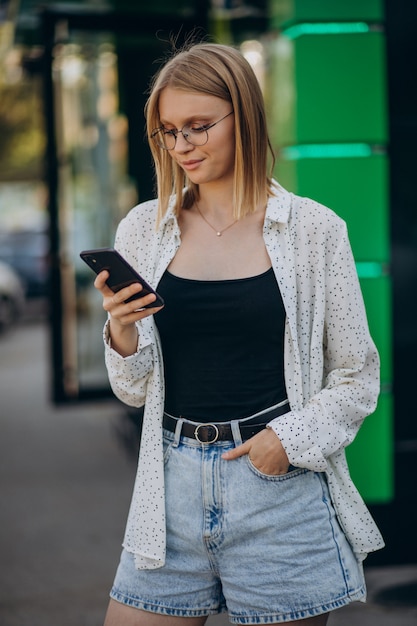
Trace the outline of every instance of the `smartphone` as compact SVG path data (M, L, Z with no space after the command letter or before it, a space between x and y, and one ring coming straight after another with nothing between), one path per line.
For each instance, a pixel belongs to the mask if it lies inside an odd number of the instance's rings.
M142 297L151 293L156 294L156 300L143 308L151 308L163 306L164 302L162 298L131 266L114 248L101 248L99 249L81 251L80 256L89 266L97 274L104 270L108 271L110 275L106 282L112 291L117 292L126 287L134 283L141 283L143 290L129 298L124 302L129 302Z

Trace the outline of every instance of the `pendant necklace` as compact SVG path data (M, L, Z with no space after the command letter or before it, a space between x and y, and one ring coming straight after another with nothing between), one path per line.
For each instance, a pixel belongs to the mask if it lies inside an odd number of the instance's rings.
M213 225L209 222L201 211L196 201L195 203L196 207L199 213L202 218L207 224L216 234L219 238L223 233L237 223L238 220L235 220L230 224L221 230L216 229Z

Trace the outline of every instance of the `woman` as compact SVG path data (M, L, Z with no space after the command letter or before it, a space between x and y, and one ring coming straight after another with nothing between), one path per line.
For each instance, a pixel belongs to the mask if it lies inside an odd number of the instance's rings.
M154 294L125 304L141 287L136 284L114 294L105 283L108 274L104 271L95 279L109 317L105 329L106 361L113 390L122 401L133 406L145 406L138 470L120 562L104 626L204 625L208 615L227 610L232 624L326 624L329 611L366 596L361 562L369 552L383 547L381 536L350 478L343 449L353 440L364 418L375 409L378 392L379 358L369 334L359 285L344 223L330 209L287 192L267 175L268 139L262 95L253 72L243 57L231 47L205 43L183 50L170 59L155 78L147 105L147 127L157 175L158 199L135 207L119 225L115 246L165 298L164 308L142 308L154 302Z

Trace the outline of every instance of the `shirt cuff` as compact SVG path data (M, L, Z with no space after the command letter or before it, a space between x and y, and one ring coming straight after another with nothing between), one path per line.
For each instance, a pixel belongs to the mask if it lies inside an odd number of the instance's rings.
M321 472L327 470L327 462L323 455L321 450L318 445L314 442L307 426L301 416L294 411L290 411L279 417L271 421L268 425L275 433L280 440L291 464L298 467L303 467L315 471Z
M121 359L126 360L133 358L137 356L141 350L152 343L151 337L149 333L145 331L139 322L136 323L138 334L138 338L137 342L136 351L132 354L126 357L122 357L118 352L113 349L111 344L110 325L110 320L107 320L104 326L103 333L103 339L105 346L106 350L110 351Z

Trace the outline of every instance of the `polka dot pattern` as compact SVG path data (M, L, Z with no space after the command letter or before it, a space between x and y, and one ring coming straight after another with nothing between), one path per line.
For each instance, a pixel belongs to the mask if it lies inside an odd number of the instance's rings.
M379 357L369 333L362 296L345 224L334 212L310 199L298 197L277 186L276 196L269 199L264 226L264 239L281 291L287 314L285 344L285 375L291 411L270 423L281 440L292 464L315 471L326 472L333 501L341 525L359 560L384 545L380 533L349 475L344 449L353 440L365 417L375 409L379 390ZM137 473L123 546L135 555L136 568L150 569L163 566L165 557L165 517L162 430L164 399L163 366L158 334L153 319L149 317L138 323L139 338L138 349L134 355L122 359L110 346L107 325L104 331L106 363L112 388L117 397L128 405L140 407L145 404L143 432ZM156 286L180 245L180 231L171 205L159 228L155 229L157 202L153 200L136 206L119 225L115 246L152 286ZM255 319L251 331L257 333Z

